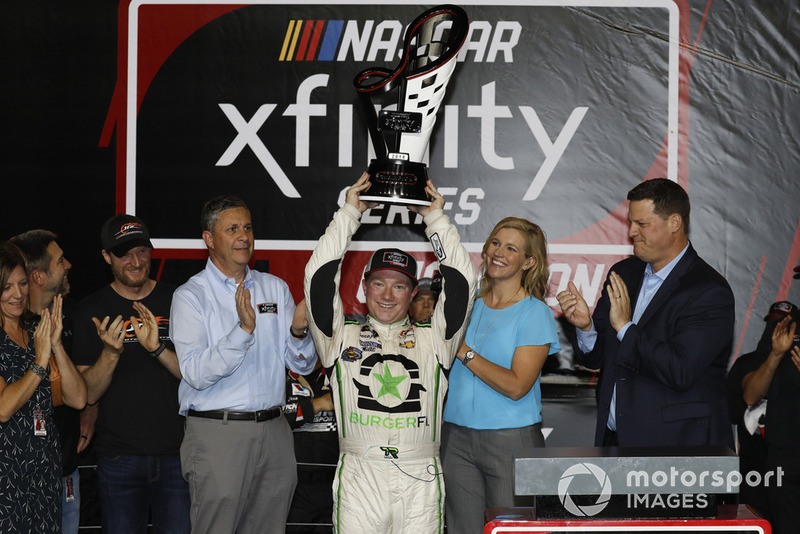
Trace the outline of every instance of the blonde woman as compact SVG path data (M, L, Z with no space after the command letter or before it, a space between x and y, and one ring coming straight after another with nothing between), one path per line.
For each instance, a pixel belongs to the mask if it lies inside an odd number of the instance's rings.
M446 489L446 516L448 531L458 533L478 533L483 531L485 508L513 505L513 450L525 447L545 446L541 428L541 393L539 379L546 357L560 350L553 311L543 302L547 292L548 274L545 235L537 225L521 218L508 217L498 223L483 247L482 281L465 337L450 374L449 396L443 415L442 456Z

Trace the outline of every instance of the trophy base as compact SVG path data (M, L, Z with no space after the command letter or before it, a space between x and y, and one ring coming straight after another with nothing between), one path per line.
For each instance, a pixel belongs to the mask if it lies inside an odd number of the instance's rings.
M413 205L428 206L432 203L425 191L427 180L427 169L424 164L402 160L388 159L372 160L368 169L371 185L368 191L360 195L360 199L364 201L405 205Z

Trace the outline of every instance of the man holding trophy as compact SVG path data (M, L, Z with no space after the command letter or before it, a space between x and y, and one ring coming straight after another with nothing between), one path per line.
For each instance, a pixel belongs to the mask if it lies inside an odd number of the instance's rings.
M466 38L468 23L465 11L456 6L442 5L422 13L408 27L403 58L394 70L371 68L359 73L353 82L366 112L370 136L376 156L369 168L347 192L345 203L335 214L306 266L304 287L309 325L318 353L330 380L339 432L340 454L334 485L333 525L336 533L385 532L443 533L445 490L439 456L442 409L447 389L447 375L465 331L477 282L474 268L455 228L443 211L445 201L428 178L423 158L447 82L455 69L457 52ZM429 323L413 325L406 311L417 290L418 274L415 258L400 249L386 248L374 252L365 270L363 283L368 315L362 324L346 321L339 291L342 260L366 210L384 202L408 205L408 209L423 216L425 231L438 260L443 280L440 296ZM396 105L385 100L396 94Z
M340 455L334 486L334 527L336 532L443 532L444 490L439 453L442 406L447 389L446 370L450 368L462 339L477 282L473 266L455 228L443 212L444 200L430 181L425 189L432 199L431 206L412 206L408 209L422 215L428 236L439 262L444 285L429 325L412 325L407 315L408 305L416 292L417 278L416 262L411 255L396 249L380 249L373 254L367 266L363 285L369 314L363 324L346 322L339 290L341 262L364 211L376 204L362 201L359 196L370 189L369 175L365 173L347 192L345 205L337 211L305 269L305 292L309 325L317 350L330 379L339 431Z

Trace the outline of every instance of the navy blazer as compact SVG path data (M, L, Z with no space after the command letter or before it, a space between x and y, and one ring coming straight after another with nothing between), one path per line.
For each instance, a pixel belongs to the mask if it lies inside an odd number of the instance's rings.
M605 284L592 318L598 335L593 351L587 353L574 351L580 363L594 369L601 369L595 444L601 446L604 438L614 383L617 387L616 412L617 435L620 446L733 446L733 437L727 406L725 376L733 339L734 317L734 298L727 281L701 258L691 245L661 286L638 323L630 325L621 343L609 321L609 301ZM646 263L632 256L611 267L625 281L634 308L642 285Z

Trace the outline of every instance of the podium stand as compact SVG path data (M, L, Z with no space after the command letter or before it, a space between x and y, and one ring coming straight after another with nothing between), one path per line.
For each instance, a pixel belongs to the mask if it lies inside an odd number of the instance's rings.
M738 458L733 451L724 447L641 448L587 447L583 448L534 448L515 452L515 495L535 497L535 508L491 509L487 511L485 533L543 532L654 532L667 533L690 532L729 532L763 534L771 534L770 525L745 506L729 505L717 506L716 495L736 493L741 482Z
M771 534L771 527L767 521L759 517L746 505L719 505L717 509L717 514L714 518L694 519L583 519L537 520L531 515L531 509L509 508L490 508L486 513L487 522L484 529L484 534L529 534L533 533L550 534L584 533L601 532L605 534L655 533L662 534L714 533L741 534Z

